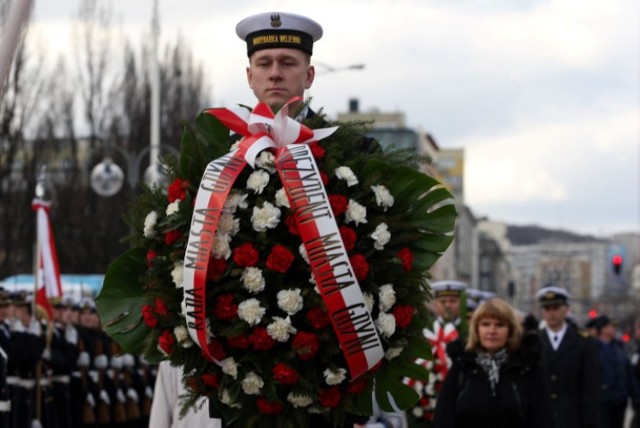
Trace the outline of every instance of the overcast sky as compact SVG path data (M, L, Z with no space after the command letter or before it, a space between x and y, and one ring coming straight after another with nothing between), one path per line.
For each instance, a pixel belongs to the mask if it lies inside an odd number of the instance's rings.
M247 63L245 45L235 35L235 24L244 17L259 12L286 11L309 15L324 27L324 37L314 45L314 61L338 68L363 63L364 70L326 73L321 66L310 93L315 108L323 107L331 117L347 109L348 98L359 98L361 110L404 111L408 126L430 133L442 148L465 148L465 201L476 215L514 224L534 224L603 236L618 232L640 232L640 105L640 25L640 3L634 0L359 0L292 1L286 0L159 0L162 37L166 40L181 36L205 66L210 78L212 105L225 106L242 103L251 105L256 101L247 86L244 69ZM71 21L76 14L79 0L36 0L30 37L44 42L51 53L67 50L71 39ZM112 0L113 13L133 43L149 34L152 0Z

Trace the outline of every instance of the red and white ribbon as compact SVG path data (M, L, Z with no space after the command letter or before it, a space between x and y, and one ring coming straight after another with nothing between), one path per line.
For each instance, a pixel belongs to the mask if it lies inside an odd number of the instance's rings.
M443 375L443 379L446 375L450 364L446 352L446 347L448 343L458 338L458 332L455 326L451 323L447 323L443 326L438 320L434 321L432 330L426 328L423 330L423 334L432 346L432 351L437 360L435 363L435 370Z
M183 306L190 335L211 361L216 361L208 350L205 303L207 266L213 244L218 221L228 194L245 164L254 166L256 158L263 149L275 150L276 166L287 194L310 261L313 274L326 306L352 377L356 378L377 364L384 355L383 348L342 242L318 169L307 143L320 140L332 134L338 127L312 130L288 117L289 104L301 100L297 97L290 100L275 116L266 104L260 103L250 113L245 109L210 109L205 112L216 117L226 126L244 137L237 150L211 162L206 169L197 194L184 264L184 297Z

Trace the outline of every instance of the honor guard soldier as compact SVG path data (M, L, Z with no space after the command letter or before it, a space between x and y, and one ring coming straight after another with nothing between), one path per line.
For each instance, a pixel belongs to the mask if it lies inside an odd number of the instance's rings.
M460 324L460 302L462 295L467 288L467 284L461 281L453 280L436 281L432 285L432 289L434 294L436 309L438 320L443 325L448 322L453 323L457 328Z
M598 364L593 340L583 335L567 321L570 297L567 291L559 287L549 286L539 290L535 297L542 309L542 317L547 325L538 332L543 343L542 364L549 378L550 395L555 423L555 427L571 428L597 427L598 379Z
M9 389L7 381L10 338L9 328L6 322L7 318L9 303L9 293L0 288L0 427L10 427L10 412L11 406Z

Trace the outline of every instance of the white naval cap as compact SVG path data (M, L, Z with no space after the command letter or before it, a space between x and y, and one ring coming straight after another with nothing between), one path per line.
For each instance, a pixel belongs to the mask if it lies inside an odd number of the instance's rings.
M539 302L541 306L554 305L560 304L563 305L568 305L569 301L571 297L570 293L566 290L562 288L554 286L547 286L542 288L536 293L535 298Z
M239 37L247 42L247 53L249 57L257 50L273 48L290 48L302 50L310 55L312 54L313 43L321 38L323 34L322 27L316 22L304 16L285 12L269 12L255 15L245 18L236 25L236 32Z
M460 297L463 291L467 288L467 284L464 282L456 280L444 280L440 281L437 281L432 284L432 289L436 298L440 297L451 296L456 297Z

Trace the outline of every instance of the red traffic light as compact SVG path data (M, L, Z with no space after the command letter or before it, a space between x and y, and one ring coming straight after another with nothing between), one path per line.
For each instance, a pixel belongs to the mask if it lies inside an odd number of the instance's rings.
M621 271L622 263L623 265L623 257L619 254L614 254L611 259L612 265L613 270L614 274L619 275Z

